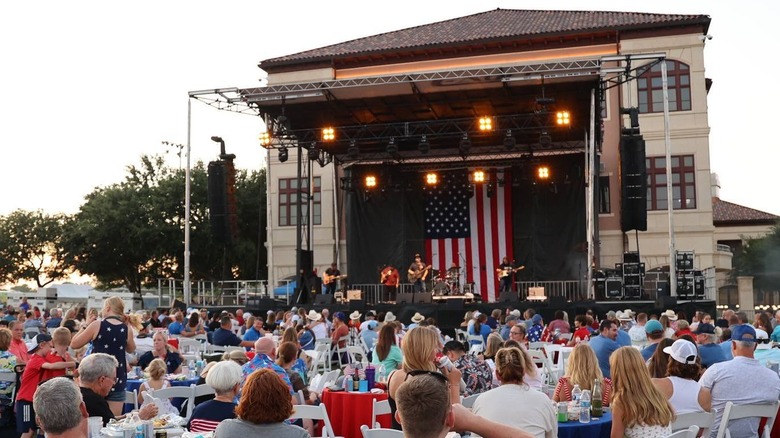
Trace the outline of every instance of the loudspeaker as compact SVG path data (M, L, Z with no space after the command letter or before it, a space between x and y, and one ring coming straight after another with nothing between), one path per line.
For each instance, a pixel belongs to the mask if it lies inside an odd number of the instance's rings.
M278 305L275 300L269 298L261 297L249 296L246 301L246 307L251 308L265 310L275 310Z
M445 304L445 308L447 309L454 310L462 310L464 306L464 303L465 299L448 299Z
M631 251L633 252L625 252L623 255L623 263L626 264L636 264L640 263L640 257L639 252L635 252Z
M563 296L552 296L548 298L548 303L550 307L557 308L563 308L567 303L566 298Z
M317 305L331 305L334 303L334 299L333 295L327 294L316 294L314 304Z
M414 293L414 303L432 303L432 293L428 292L418 292Z
M226 188L226 174L225 163L222 161L213 161L208 163L207 188L207 194L209 213L210 226L213 238L215 242L223 244L230 244L231 234L229 230L228 217L228 210Z
M413 302L414 294L412 293L398 293L396 297L396 303L399 304L410 304Z
M675 257L676 261L676 267L677 271L686 271L693 270L694 260L694 251L676 251Z
M302 271L308 276L313 272L313 251L309 250L304 250L302 249L298 252L299 262Z
M361 311L365 308L365 304L364 300L360 299L356 299L358 300L350 300L349 303L349 310L354 311L356 310Z
M518 294L515 292L510 292L512 291L508 292L501 292L499 296L499 302L509 302L518 301Z
M660 309L673 309L677 307L677 297L665 296L659 296L655 302L655 308Z
M618 278L607 278L605 282L605 299L617 299L622 298L623 294L622 279Z
M620 160L621 166L620 170L621 184L621 230L625 232L631 230L647 231L647 175L646 166L645 143L641 135L622 135L620 142Z

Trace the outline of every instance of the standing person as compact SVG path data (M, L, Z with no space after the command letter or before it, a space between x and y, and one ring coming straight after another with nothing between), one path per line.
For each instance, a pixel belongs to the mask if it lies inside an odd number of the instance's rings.
M388 265L381 269L379 283L383 284L385 300L389 302L395 302L397 291L400 285L400 273L395 267Z
M336 291L338 282L341 276L341 273L337 266L336 262L333 262L328 269L325 270L323 277L323 282L326 287L325 293L333 295Z
M125 398L125 391L127 380L127 362L125 358L126 353L132 353L136 350L132 326L137 324L137 315L125 316L124 311L124 304L120 297L112 296L105 301L102 311L103 320L96 319L94 315L90 315L86 326L82 325L80 331L72 338L71 348L78 349L92 341L93 353L105 353L118 358L116 377L113 387L106 397L112 412L117 416L121 414Z
M26 344L24 341L24 332L23 323L16 321L9 323L9 329L12 334L12 339L8 351L16 357L17 364L25 364L29 359L28 349Z
M75 364L75 360L69 355L68 350L71 340L71 334L70 330L64 327L59 327L53 331L51 335L53 347L50 352L46 355L44 359L48 364L69 363ZM68 371L67 367L60 366L55 368L44 369L41 379L43 381L58 377L63 377L67 375Z
M501 263L496 269L497 274L499 279L499 294L506 292L511 292L512 288L512 280L514 272L521 268L514 268L512 263L509 261L508 257L504 256Z
M674 419L674 412L666 397L653 385L641 354L637 349L628 346L619 348L610 358L610 366L612 370L613 393L611 406L613 419L611 433L611 437L625 437L662 438L671 435L671 424Z
M628 332L630 338L632 342L641 343L646 342L647 338L645 328L647 321L647 313L642 312L637 315L636 320L636 324L631 327Z
M727 402L732 400L735 404L768 403L776 401L780 396L780 378L777 373L762 365L754 356L757 336L754 328L748 324L739 324L732 327L731 342L732 360L716 363L706 370L699 381L700 386L711 392L712 408L717 410L716 417L711 430L711 437L715 437L721 425L721 419L723 411ZM759 417L753 417L730 421L727 426L732 437L754 437L758 436Z
M17 364L15 355L8 351L13 337L11 331L5 328L0 328L0 373L14 373ZM13 382L0 382L0 405L5 406L10 406L12 400L11 399L15 385Z
M426 290L425 285L425 281L429 272L430 266L426 267L419 254L415 254L414 261L407 270L408 280L413 284L414 292L423 292Z

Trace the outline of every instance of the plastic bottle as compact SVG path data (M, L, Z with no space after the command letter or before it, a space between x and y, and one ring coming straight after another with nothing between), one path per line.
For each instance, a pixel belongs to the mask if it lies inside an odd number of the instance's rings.
M598 378L594 380L592 399L591 403L592 409L592 417L599 418L603 416L603 405L602 396L601 383Z
M584 390L581 397L580 404L579 423L589 423L591 420L591 395L590 390Z
M188 364L188 371L189 375L187 377L189 378L193 378L197 376L197 372L196 365L194 360L190 360Z
M344 388L345 391L350 392L353 390L353 379L352 375L346 375L344 378L343 384Z
M576 383L571 393L572 395L572 401L579 403L582 395L582 391L579 385L577 384Z

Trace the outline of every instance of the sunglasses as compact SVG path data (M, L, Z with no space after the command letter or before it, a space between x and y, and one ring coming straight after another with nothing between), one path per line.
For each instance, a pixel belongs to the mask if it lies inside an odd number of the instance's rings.
M424 370L410 370L407 374L404 380L405 382L411 376L413 377L423 375L428 375L433 376L445 384L449 385L449 382L446 377L442 373L434 371Z

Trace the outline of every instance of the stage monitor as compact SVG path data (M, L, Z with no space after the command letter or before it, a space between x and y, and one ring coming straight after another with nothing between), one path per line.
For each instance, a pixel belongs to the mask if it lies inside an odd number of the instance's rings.
M414 293L414 303L432 303L432 294L429 292L416 292L418 293Z
M365 302L361 299L356 299L358 300L352 299L354 300L349 300L349 310L353 311L357 310L358 311L363 311L365 308Z
M412 293L398 293L396 299L396 303L399 304L409 304L413 303L414 294Z
M445 308L447 309L454 310L461 310L465 307L464 306L465 299L448 299L445 304Z
M515 292L501 292L499 296L499 300L498 301L502 303L518 301L518 294Z
M317 294L315 297L314 305L332 305L334 302L333 295L327 294Z

